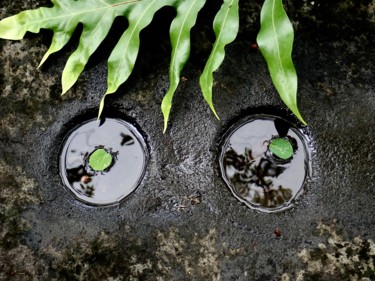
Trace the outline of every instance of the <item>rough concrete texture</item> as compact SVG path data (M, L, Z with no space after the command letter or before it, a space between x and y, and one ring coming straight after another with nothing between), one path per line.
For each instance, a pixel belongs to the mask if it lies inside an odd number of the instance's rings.
M51 39L51 33L29 34L22 42L0 41L0 270L0 280L374 280L375 181L374 170L375 144L374 40L375 22L375 2L371 0L349 1L286 1L286 7L296 30L294 60L299 76L299 103L301 111L308 122L314 148L313 176L292 209L280 213L266 214L250 210L233 197L221 178L218 164L219 144L221 137L233 122L255 111L286 111L273 87L264 61L260 53L249 46L255 42L262 0L241 2L241 30L235 42L228 47L225 61L215 75L214 100L221 122L216 120L201 96L198 81L214 37L210 24L221 2L212 0L202 12L192 34L193 43L191 57L182 74L185 78L175 96L169 129L166 134L162 134L161 100L168 87L168 64L170 53L168 34L169 25L174 13L172 9L163 9L142 35L142 47L133 75L118 92L107 99L105 115L119 117L135 122L144 135L150 149L150 158L145 177L140 187L118 206L106 208L88 207L76 201L63 188L58 172L58 155L63 138L71 128L97 113L98 105L106 86L106 59L123 30L125 21L117 20L110 37L93 57L77 84L61 98L60 76L66 60L77 44L78 34L66 48L52 57L41 70L36 68ZM0 10L0 19L27 9L51 4L47 1L3 1ZM281 237L277 238L273 232L280 228Z

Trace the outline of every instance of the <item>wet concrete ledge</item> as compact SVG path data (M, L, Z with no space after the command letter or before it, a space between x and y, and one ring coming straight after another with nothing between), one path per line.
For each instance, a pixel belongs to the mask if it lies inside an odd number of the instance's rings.
M192 36L193 42L191 58L183 72L185 79L175 96L170 128L166 134L162 134L161 100L168 86L168 64L170 53L168 26L173 16L172 9L164 9L158 13L154 22L142 35L143 44L135 70L129 81L108 99L105 111L106 116L122 117L137 124L144 135L150 151L150 159L144 180L136 192L117 207L93 208L76 201L63 188L58 169L58 156L63 139L74 125L95 115L100 99L106 88L106 57L122 30L122 20L117 21L111 37L94 56L78 82L69 93L61 97L60 76L66 60L76 45L76 40L55 56L40 70L36 69L51 39L51 33L30 34L22 41L0 41L0 226L0 280L374 280L375 179L374 172L375 138L374 47L375 2L368 1L286 1L286 7L296 29L294 59L299 76L299 102L301 111L308 122L315 147L313 177L293 208L282 213L264 214L249 209L234 198L221 178L218 161L220 139L232 123L243 116L264 108L285 112L285 108L274 90L262 55L250 47L255 40L262 1L244 1L241 7L241 29L237 40L227 48L227 59L215 75L214 102L222 122L216 120L201 96L198 80L213 38L210 24L221 1L212 1L202 13ZM0 10L0 19L27 9L51 4L47 1L3 1ZM281 231L281 238L275 236L276 227Z

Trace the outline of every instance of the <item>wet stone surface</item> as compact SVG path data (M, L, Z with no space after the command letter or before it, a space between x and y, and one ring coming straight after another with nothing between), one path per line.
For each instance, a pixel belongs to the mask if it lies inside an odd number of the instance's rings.
M21 41L0 40L0 280L364 280L374 280L375 179L374 168L375 142L375 79L375 63L373 53L375 24L374 1L302 1L284 1L296 31L293 56L299 78L298 103L314 142L311 179L292 207L282 212L265 213L250 209L234 197L221 176L219 161L222 137L233 124L252 114L278 112L288 115L271 82L266 65L259 51L253 47L259 27L259 12L263 1L245 1L240 5L241 29L236 41L226 48L226 57L222 66L215 74L214 103L222 122L216 120L200 93L199 78L213 43L212 21L222 2L213 0L199 15L198 24L192 31L191 57L181 75L185 77L174 97L170 125L166 134L162 134L161 101L168 87L168 70L170 54L169 26L174 14L173 9L164 9L156 15L154 21L141 35L141 48L134 72L128 82L106 100L104 116L125 120L137 125L148 146L150 158L143 179L137 189L116 206L94 207L78 201L66 191L59 175L59 157L66 135L78 124L96 117L100 99L106 90L107 60L109 53L121 35L125 22L118 19L109 37L94 55L76 85L61 98L60 76L68 57L77 46L79 31L66 48L54 56L38 71L37 66L52 39L51 33L29 34ZM32 7L51 5L49 1L6 1L0 6L0 19Z

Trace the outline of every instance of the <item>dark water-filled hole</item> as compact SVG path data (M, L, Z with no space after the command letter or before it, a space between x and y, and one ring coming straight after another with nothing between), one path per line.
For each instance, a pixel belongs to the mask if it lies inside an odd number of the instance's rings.
M67 190L73 194L75 198L87 204L97 206L110 205L118 203L136 189L143 177L148 157L148 152L144 141L141 135L134 126L120 119L107 118L102 123L95 119L91 119L72 130L65 140L60 156L60 164L59 162L60 175ZM102 156L109 158L109 163L100 164L101 158L94 159L97 152L101 152ZM92 168L95 167L95 161L100 161L96 163L101 168Z
M290 208L293 204L296 198L302 193L305 182L311 175L311 153L309 147L309 140L302 130L288 121L278 116L263 114L256 114L245 120L238 123L231 127L222 142L222 148L220 156L220 165L222 176L224 180L235 197L240 201L246 204L250 208L265 212L270 212L281 211ZM293 154L290 159L281 159L270 152L269 147L270 141L276 138L280 138L288 140L293 148Z

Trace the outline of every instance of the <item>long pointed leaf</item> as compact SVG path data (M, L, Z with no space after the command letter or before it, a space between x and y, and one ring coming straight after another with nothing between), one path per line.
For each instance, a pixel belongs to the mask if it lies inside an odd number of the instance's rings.
M98 23L94 26L84 26L82 34L80 38L80 43L77 49L69 58L63 71L62 76L62 89L64 94L73 86L82 72L90 57L95 51L99 47L100 43L104 40L108 33L112 25L114 16L113 14L113 10L109 10L103 14L96 17L94 21Z
M219 120L219 118L214 108L212 100L213 72L217 70L223 61L225 56L225 46L233 41L236 37L238 32L239 26L238 0L225 0L214 20L214 28L216 39L211 53L200 78L200 84L203 95L208 104L215 115Z
M38 68L41 67L51 54L52 54L59 51L67 44L71 37L76 27L77 26L73 26L73 27L66 31L56 31L53 36L51 44L48 50L44 56L43 57L38 67Z
M180 74L190 54L190 33L191 29L195 24L199 12L205 4L206 0L193 0L189 1L185 1L180 5L178 6L176 18L172 22L170 30L170 35L172 46L172 53L169 74L170 87L163 100L161 107L164 118L164 132L166 131L170 112L171 109L173 96L178 86L180 79Z
M126 81L132 72L138 54L140 41L139 37L141 30L150 24L156 11L167 5L171 5L171 0L150 0L142 2L131 10L128 16L129 26L122 36L112 52L108 61L108 88L100 103L98 118L100 117L104 107L104 101L107 95L112 94L117 91L118 87Z
M261 28L257 38L257 42L262 53L267 63L273 83L275 86L281 98L293 113L299 118L302 123L306 124L299 111L297 105L297 76L291 56L292 52L294 36L293 27L282 5L282 0L265 0L264 4L261 11Z

